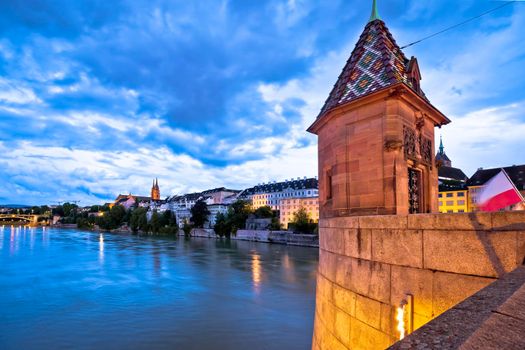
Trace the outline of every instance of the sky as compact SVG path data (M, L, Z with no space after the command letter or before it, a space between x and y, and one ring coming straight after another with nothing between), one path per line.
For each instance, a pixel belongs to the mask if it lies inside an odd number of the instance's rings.
M148 196L153 178L158 177L162 197L223 186L241 189L261 183L317 175L317 138L304 130L314 121L370 16L372 0L201 0L197 1L161 0L77 0L1 0L0 9L0 204L48 204L75 200L84 205L104 203L124 192ZM475 21L404 50L407 56L417 56L422 74L422 87L430 101L453 121L435 134L442 135L446 153L454 164L470 176L478 169L525 163L525 46L522 39L525 26L525 2L517 2ZM503 4L497 0L378 0L379 13L401 46Z

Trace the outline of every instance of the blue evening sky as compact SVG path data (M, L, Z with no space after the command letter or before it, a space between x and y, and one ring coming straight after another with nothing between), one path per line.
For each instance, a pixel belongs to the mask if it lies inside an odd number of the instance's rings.
M315 118L368 20L372 1L332 0L196 0L111 0L72 1L68 0L1 0L0 13L0 203L40 204L79 199L82 204L103 203L120 193L149 194L152 179L158 176L162 196L223 186L241 189L262 182L317 175L316 137L304 132ZM479 167L493 167L525 163L525 45L522 40L525 26L525 3L518 2L476 21L405 50L406 56L417 55L423 76L422 86L430 100L454 122L440 131L453 166L462 168L469 176ZM379 12L401 46L502 4L497 1L473 0L378 0Z

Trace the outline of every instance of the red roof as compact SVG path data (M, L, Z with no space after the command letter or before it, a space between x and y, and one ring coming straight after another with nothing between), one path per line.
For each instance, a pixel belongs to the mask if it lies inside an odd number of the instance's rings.
M407 59L399 47L383 21L379 19L375 19L367 24L362 34L320 113L318 118L334 108L374 92L395 84L404 83L426 100L425 94L419 88L420 75L416 58Z

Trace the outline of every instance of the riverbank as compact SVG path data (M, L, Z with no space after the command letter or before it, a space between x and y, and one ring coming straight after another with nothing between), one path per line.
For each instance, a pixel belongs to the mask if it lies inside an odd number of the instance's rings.
M231 240L239 240L256 242L280 244L306 247L319 248L319 240L317 235L298 234L288 231L251 230L238 230L236 235L231 236ZM190 234L192 237L211 238L216 238L218 237L213 229L193 229Z
M236 240L247 241L265 243L287 245L300 246L304 247L319 248L319 239L318 235L298 234L288 231L251 230L238 230L236 235L232 235L229 239ZM194 237L214 239L219 239L219 235L218 237L213 229L203 229L197 228L191 230L190 237ZM128 229L117 229L108 231L99 229L91 229L88 231L99 232L107 232L119 234L134 234ZM54 225L53 228L66 229L78 229L77 224L64 224L60 225ZM167 235L155 234L146 234L139 232L138 236L165 236ZM178 236L184 236L183 230L179 230Z

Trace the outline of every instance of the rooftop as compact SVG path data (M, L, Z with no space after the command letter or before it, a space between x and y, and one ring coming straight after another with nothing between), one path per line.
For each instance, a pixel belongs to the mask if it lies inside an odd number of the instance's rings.
M525 190L525 165L514 165L509 167L499 168L485 169L479 168L476 172L467 182L467 186L482 186L493 177L499 173L503 168L519 191Z

